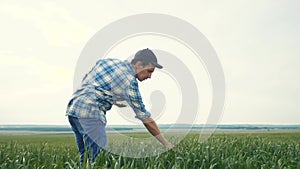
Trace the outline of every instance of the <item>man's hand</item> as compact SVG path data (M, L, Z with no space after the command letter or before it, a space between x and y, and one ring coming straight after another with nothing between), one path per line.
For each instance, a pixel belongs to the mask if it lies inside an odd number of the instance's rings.
M166 145L164 146L169 150L173 149L171 150L173 150L174 148L173 144L169 143Z
M172 145L172 147L167 149L174 151L172 152L175 152L180 153L181 151L179 148Z
M163 135L160 134L154 137L158 138L156 139L158 140L169 150L171 150L175 152L180 152L176 147L175 149L174 145L166 140Z
M169 150L173 150L175 152L179 152L171 143L167 141L163 135L161 134L159 129L157 125L153 119L151 118L147 118L143 120L143 123L150 133L161 143Z

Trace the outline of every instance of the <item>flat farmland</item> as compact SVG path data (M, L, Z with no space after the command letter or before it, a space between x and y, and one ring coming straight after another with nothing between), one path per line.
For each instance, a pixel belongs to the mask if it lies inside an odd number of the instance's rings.
M300 168L300 132L253 132L249 133L245 132L240 133L236 132L231 133L229 132L222 133L214 133L207 141L199 143L198 139L199 135L195 133L190 133L176 145L178 152L168 151L155 156L140 158L133 158L125 157L111 153L107 151L102 151L99 155L94 164L86 163L80 166L79 162L79 158L73 134L35 134L31 133L23 134L16 134L2 133L0 136L0 167L3 168L67 168L100 168L129 169L134 168L139 169L148 168L168 169L175 168L181 169L202 168L263 168ZM132 138L150 137L148 133L125 133ZM110 133L108 137L115 138ZM157 147L153 144L152 150Z

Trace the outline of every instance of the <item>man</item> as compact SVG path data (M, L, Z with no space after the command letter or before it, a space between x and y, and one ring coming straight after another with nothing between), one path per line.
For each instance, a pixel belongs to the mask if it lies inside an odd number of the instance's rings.
M105 114L114 105L121 107L125 106L117 101L126 101L136 114L136 118L140 119L151 134L156 137L158 141L165 145L167 149L172 149L173 145L170 143L161 135L158 127L154 120L150 117L151 115L145 108L140 94L137 80L142 81L149 79L156 68L162 69L161 65L157 63L157 59L155 55L149 48L138 51L130 64L128 61L123 61L116 59L105 59L99 60L89 73L86 74L82 81L81 87L74 93L67 107L67 114L70 124L75 135L77 145L80 156L80 163L83 164L85 148L86 146L89 157L93 162L99 152L101 147L105 147L107 144L107 139L105 130L106 120Z

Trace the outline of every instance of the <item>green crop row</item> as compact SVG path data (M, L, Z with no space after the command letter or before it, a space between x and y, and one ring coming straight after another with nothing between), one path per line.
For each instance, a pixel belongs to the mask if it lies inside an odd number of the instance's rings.
M168 151L156 156L141 158L130 158L116 155L106 151L102 151L96 160L94 164L85 163L81 167L78 161L79 157L73 135L69 134L65 135L31 135L15 136L1 135L0 140L0 167L4 169L30 168L99 168L130 169L134 168L139 169L170 169L174 168L178 169L209 168L222 168L245 169L249 168L253 169L262 168L300 168L300 133L261 133L259 134L215 134L206 141L202 143L198 143L198 135L190 134L176 146L181 152ZM153 149L157 148L153 146Z

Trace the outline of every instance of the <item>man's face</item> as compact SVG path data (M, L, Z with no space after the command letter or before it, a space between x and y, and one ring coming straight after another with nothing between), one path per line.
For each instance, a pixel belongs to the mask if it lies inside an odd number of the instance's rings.
M139 60L135 65L134 64L136 74L139 81L141 81L145 80L149 78L151 78L151 76L155 69L155 68L150 62L148 65L144 66L142 64Z

